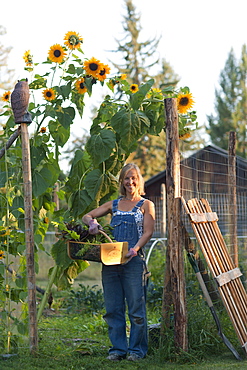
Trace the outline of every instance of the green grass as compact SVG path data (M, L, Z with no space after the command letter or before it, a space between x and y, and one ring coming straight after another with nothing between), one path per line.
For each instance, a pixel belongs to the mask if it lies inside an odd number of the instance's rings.
M29 349L29 343L27 343L21 348L19 348L19 353L8 358L0 357L0 370L14 369L31 370L41 369L45 370L50 369L59 370L65 369L70 370L74 369L81 370L98 369L146 369L150 370L159 369L241 369L247 369L247 359L241 362L236 360L229 350L222 343L219 353L201 359L196 357L196 350L191 354L183 354L170 357L174 360L166 360L163 355L165 352L165 344L159 348L153 348L145 359L138 363L132 363L126 360L117 363L113 363L106 359L108 349L110 345L107 333L107 327L101 315L70 315L59 313L52 316L42 317L39 326L39 335L38 351L35 355L31 355Z

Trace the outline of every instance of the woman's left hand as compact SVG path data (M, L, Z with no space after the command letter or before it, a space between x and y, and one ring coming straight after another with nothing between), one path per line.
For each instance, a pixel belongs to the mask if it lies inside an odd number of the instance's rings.
M137 251L133 248L130 248L128 252L128 253L124 256L130 260L137 255Z

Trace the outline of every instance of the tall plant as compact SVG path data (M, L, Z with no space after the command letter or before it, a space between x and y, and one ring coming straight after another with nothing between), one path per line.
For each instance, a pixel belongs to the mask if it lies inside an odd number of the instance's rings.
M64 231L71 234L71 238L79 238L76 233L67 229L65 222L78 221L85 212L116 195L118 189L117 176L121 167L132 151L136 149L138 139L146 133L156 135L164 128L165 122L163 103L164 98L178 96L178 108L182 110L180 117L181 130L189 131L196 118L193 112L187 113L193 102L188 88L176 90L172 87L166 87L161 91L159 96L151 89L155 80L151 79L142 85L129 84L122 74L110 76L110 67L94 57L85 58L82 48L83 39L77 32L68 32L64 38L64 45L56 44L50 47L47 60L41 63L34 63L30 50L24 53L25 70L30 73L29 77L31 96L29 108L33 118L34 131L30 140L33 194L34 240L36 250L44 250L43 242L48 229ZM24 205L22 185L21 144L19 138L0 160L0 235L1 251L0 258L3 262L0 266L1 302L15 301L23 303L23 313L26 312L25 242L24 237ZM59 159L61 149L69 139L71 128L77 116L81 117L83 113L85 94L92 95L95 89L104 85L108 86L109 92L100 105L90 131L90 136L84 150L76 150L68 177L62 181ZM55 282L59 289L65 289L72 283L77 274L88 266L87 261L73 261L68 258L65 240L59 240L53 246L51 252L56 268ZM15 132L16 127L9 103L10 94L5 94L1 97L5 103L3 117L7 122L1 138L6 141ZM8 269L13 258L18 256L20 262L19 273L21 277L17 279L15 274L10 275ZM66 206L58 210L53 199L55 183L60 183L60 190L56 193ZM7 331L12 332L9 328L11 313L4 303L3 311L6 318ZM120 101L114 98L114 89L117 85L122 89L123 94ZM18 332L25 332L25 320L16 320ZM36 272L40 266L36 257ZM45 69L43 73L37 71Z

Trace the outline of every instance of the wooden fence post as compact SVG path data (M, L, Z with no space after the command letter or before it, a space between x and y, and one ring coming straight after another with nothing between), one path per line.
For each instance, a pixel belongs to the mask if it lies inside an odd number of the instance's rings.
M161 186L161 238L165 238L166 230L166 191L165 184L162 183Z
M37 324L36 299L36 285L35 272L34 249L33 221L32 204L32 185L31 174L30 151L29 138L28 131L28 127L26 123L21 123L22 154L23 177L24 191L25 226L26 255L27 271L28 299L29 319L29 329L30 351L35 352L38 347Z
M238 253L237 230L237 207L236 184L236 132L231 131L229 134L228 157L228 176L229 208L230 242L230 250L231 256L236 267L238 267Z
M188 351L187 326L186 297L183 252L181 218L180 177L179 137L178 134L178 117L176 99L168 97L165 101L166 125L166 162L167 166L166 171L167 212L167 229L168 233L164 289L162 309L162 316L166 325L170 325L169 321L171 313L174 313L174 335L176 347L185 351Z

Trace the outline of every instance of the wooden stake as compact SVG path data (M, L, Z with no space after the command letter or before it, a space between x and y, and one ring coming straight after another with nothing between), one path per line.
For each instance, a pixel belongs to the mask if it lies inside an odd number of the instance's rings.
M37 325L36 298L35 264L34 257L34 245L33 224L32 201L32 183L31 174L30 151L28 129L27 124L21 122L22 153L23 178L24 190L24 198L25 220L25 230L26 252L27 273L28 295L29 323L29 332L30 348L31 352L35 352L38 348Z
M238 254L237 231L237 206L236 183L236 132L231 131L229 134L228 158L228 175L229 197L229 213L230 223L229 221L230 229L230 237L231 253L235 266L238 266Z
M178 117L176 99L170 98L165 99L166 123L166 156L167 160L166 179L167 202L168 216L167 222L168 238L166 260L166 265L162 311L162 316L166 325L169 325L170 314L174 312L174 327L175 331L174 335L176 347L184 351L188 351L187 324L186 295L185 285L184 264L183 255L181 219L180 184L180 162L179 147L178 124ZM172 307L174 311L171 313Z

